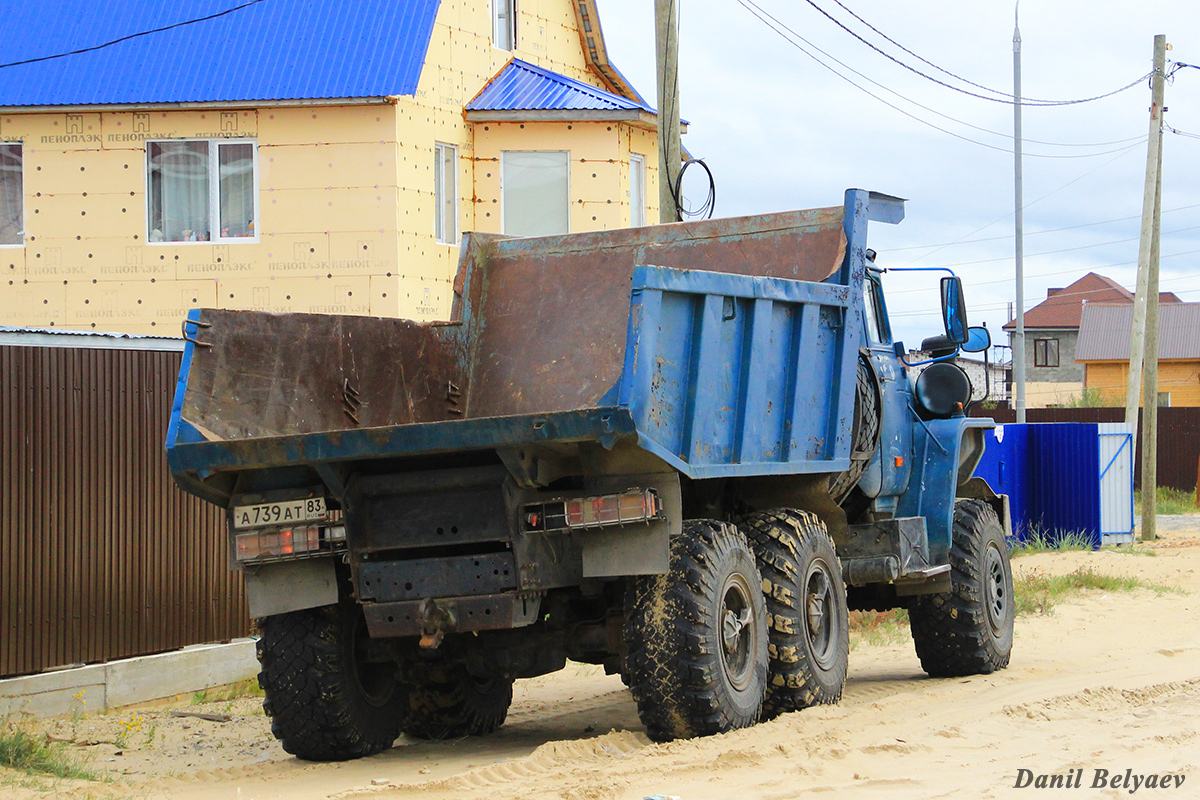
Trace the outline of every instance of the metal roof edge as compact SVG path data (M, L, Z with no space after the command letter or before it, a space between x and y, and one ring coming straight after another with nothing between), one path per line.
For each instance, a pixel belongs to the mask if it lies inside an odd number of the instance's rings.
M657 116L640 109L512 109L510 110L466 110L463 117L470 122L536 122L540 121L559 122L586 121L630 121L651 129L657 129Z
M0 113L22 114L43 113L60 113L68 111L109 112L149 109L160 110L173 110L211 108L239 108L318 106L374 105L395 104L398 98L412 95L391 95L378 97L304 98L268 100L242 100L104 104L19 106L0 106Z
M615 66L609 60L598 10L595 0L579 0L572 4L583 51L587 65L604 83L608 84L613 93L645 106L650 105Z
M0 326L0 346L23 346L88 349L105 349L183 352L185 341L180 338L114 333L36 328L20 328Z

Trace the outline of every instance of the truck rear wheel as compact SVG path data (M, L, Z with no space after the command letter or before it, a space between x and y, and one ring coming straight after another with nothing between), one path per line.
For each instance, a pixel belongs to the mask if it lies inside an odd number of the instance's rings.
M841 698L848 669L849 629L845 587L835 549L824 524L812 513L782 509L753 514L740 523L752 546L762 575L768 624L769 675L762 715L764 719L818 704L835 704Z
M669 573L633 578L627 596L627 615L623 633L627 649L626 667L632 693L650 738L660 741L713 734L752 725L759 719L767 678L767 629L761 577L745 536L731 525L709 520L685 521L682 534L672 540Z
M462 664L438 664L413 670L406 677L409 703L402 725L404 732L417 738L435 740L489 734L503 724L512 700L513 679L504 677L476 678Z
M362 645L368 637L361 610L352 602L344 601L338 604L269 616L258 621L263 632L256 651L262 668L258 680L266 695L263 706L271 721L272 732L289 754L311 761L340 761L370 755L390 747L399 734L399 721L404 693L395 680L396 666L393 662L368 662L362 655Z
M916 596L909 613L915 647L923 669L933 677L951 677L990 673L1008 666L1012 649L1014 616L1013 582L1008 548L998 517L990 505L978 499L959 499L955 506L950 556L952 590L946 593Z

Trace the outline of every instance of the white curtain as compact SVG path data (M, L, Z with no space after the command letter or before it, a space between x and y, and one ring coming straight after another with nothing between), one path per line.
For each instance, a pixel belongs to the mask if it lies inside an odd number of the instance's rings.
M253 145L246 143L222 144L218 145L219 157L219 170L221 238L254 236L254 160Z
M209 143L205 141L180 141L176 142L148 142L147 147L150 168L150 241L206 241L212 238L209 212L210 190Z
M23 198L22 175L22 144L0 144L0 244L23 244Z

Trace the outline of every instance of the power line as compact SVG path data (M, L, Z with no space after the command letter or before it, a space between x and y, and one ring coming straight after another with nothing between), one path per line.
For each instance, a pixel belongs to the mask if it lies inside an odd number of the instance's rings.
M1109 242L1056 251L1049 251L1029 255L1036 256L1066 252L1109 244L1139 241L1137 237L1113 242ZM1081 267L1033 274L1025 277L1050 277L1060 275L1078 273ZM1012 283L1014 278L1009 277L990 281L974 281L965 285L971 287ZM989 259L985 261L946 265L942 268L972 265L1010 260L1010 256L997 259ZM1132 262L1124 262L1097 266L1089 270L1136 265L1137 261ZM888 291L889 296L927 291L923 288ZM1168 232L1173 233L1200 228L1200 226L1191 227ZM1196 251L1188 251L1177 255L1189 254ZM1172 278L1173 281L1179 278Z
M1114 240L1042 252L1026 254L1026 257L1035 257L1069 252L1130 242L1139 241L1141 237L1131 237L1118 240ZM1007 261L1011 260L1010 256L985 259L965 262L959 262L941 265L931 265L945 268L969 266ZM1161 235L1180 233L1198 229L1200 225L1196 225L1164 232Z
M972 244L1006 240L1010 240L1014 237L1010 233L1008 235L975 239L962 239L944 243L885 248L879 250L880 254L931 248L941 248L963 244ZM1024 233L1025 237L1047 234L1134 220L1140 220L1141 215L1135 215L1126 217L1038 231ZM1163 210L1163 214L1200 207L1200 203L1191 205Z
M838 60L823 50L818 51L849 69L875 85L925 110L947 119L979 131L1011 140L1015 138L1013 134L996 131L981 127L947 115L909 99L873 80ZM973 82L946 70L927 60L892 39L865 20L838 0L833 1L862 23L888 41L932 67L961 81L981 89L1012 97L1013 95L997 91ZM1136 136L1125 139L1106 142L1088 143L1062 143L1023 138L1024 142L1057 147L1104 147L1142 141L1146 136Z
M830 66L795 41L793 37L856 75L913 105L970 127L977 127L940 113L885 87L831 55L797 33L751 0L738 0L739 4L794 47L824 68L866 94L910 119L958 139L1000 152L1011 154L1014 150L983 142L954 132L919 117L882 98ZM1146 137L1142 136L1133 138L1134 144L1106 151L1074 155L1024 153L1030 157L1056 159L1090 158L1116 153L1122 154L1137 146ZM1010 135L979 129L992 134L1012 139Z
M812 7L840 28L865 45L891 61L915 74L943 87L980 99L1012 105L1016 102L1013 95L984 87L979 87L991 92L1003 95L1003 97L992 97L967 90L953 85L927 74L889 54L854 31L823 9L813 0L804 0ZM1021 105L1035 107L1075 105L1090 102L1108 97L1130 89L1154 73L1150 72L1119 88L1103 94L1081 99L1052 101L1027 98L1021 99Z
M1134 148L1129 147L1113 158L1083 173L1075 178L1044 194L1040 197L1028 203L1024 204L1023 209L1027 209L1074 184L1118 160ZM963 240L973 235L1013 216L1011 212L999 217L992 221L964 235ZM923 257L928 258L946 247L957 242L953 242L938 246L930 252ZM906 265L915 263L917 259L905 263Z
M890 313L890 317L911 317L940 315L940 310L904 311ZM1106 288L1057 294L1053 297L1073 297L1087 295L1111 290L1111 286ZM1003 310L1008 307L1008 301L997 304L990 304L977 307L971 311L990 311ZM1200 253L1200 248L1161 256L1162 259L1180 257ZM1131 261L1099 266L1094 269L1130 266L1136 266L1137 261ZM1189 274L1172 278L1164 279L1162 283L1178 280L1200 277L1196 274ZM1037 296L1025 298L1026 302L1043 302ZM1177 293L1189 293L1200 290L1181 290ZM986 285L986 283L969 284L968 287ZM898 294L901 292L890 292L886 295Z
M835 3L857 20L884 39L915 58L938 71L976 88L1009 98L1015 97L1013 94L993 89L969 80L945 69L919 55L893 39L856 13L839 0L834 0Z
M46 61L95 51L115 45L136 38L222 17L264 1L265 0L249 0L249 1L229 9L202 17L190 19L168 25L131 34L97 45L65 52L0 64L0 69Z
M1172 133L1188 138L1200 139L1200 134L1191 133L1178 130L1174 128L1164 121L1164 126Z

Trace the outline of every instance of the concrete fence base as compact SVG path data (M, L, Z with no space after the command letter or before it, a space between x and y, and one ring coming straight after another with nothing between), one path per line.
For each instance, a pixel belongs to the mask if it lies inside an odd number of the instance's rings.
M254 639L244 638L221 644L196 645L169 652L0 680L0 715L28 713L38 716L53 716L79 712L95 713L109 709L238 682L256 675L258 670Z

